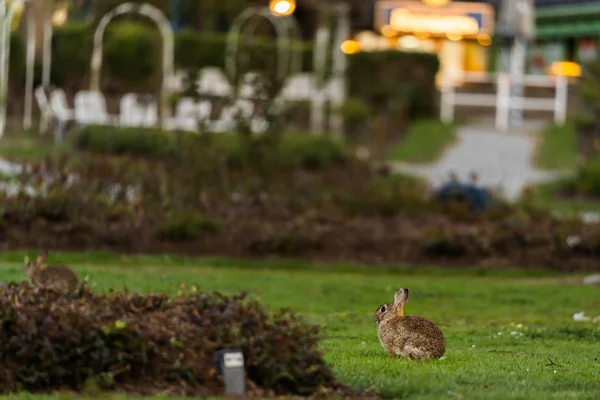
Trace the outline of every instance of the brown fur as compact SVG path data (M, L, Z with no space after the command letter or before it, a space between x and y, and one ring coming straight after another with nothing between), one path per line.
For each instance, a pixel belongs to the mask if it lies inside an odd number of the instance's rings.
M79 282L77 276L69 267L62 265L55 265L45 266L45 261L47 256L47 252L43 255L41 255L36 258L35 262L28 262L26 258L26 273L30 278L33 284L45 287L53 288L60 291L66 292L75 289Z
M381 343L391 356L413 359L439 358L444 355L446 342L442 332L434 323L427 319L417 316L403 316L403 307L408 299L409 289L398 289L394 297L394 302L381 305L375 312L373 317L378 326L378 336Z

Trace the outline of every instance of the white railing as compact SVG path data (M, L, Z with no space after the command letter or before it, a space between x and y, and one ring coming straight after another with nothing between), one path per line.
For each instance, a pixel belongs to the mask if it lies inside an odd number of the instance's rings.
M563 76L554 77L543 75L525 75L523 83L524 87L543 87L555 89L554 98L528 97L519 97L511 96L511 78L509 73L466 73L454 82L446 81L441 90L441 99L440 116L443 122L451 123L455 118L455 106L488 107L496 107L496 128L500 131L508 131L510 110L518 108L522 110L545 111L553 112L555 124L563 125L566 120L568 97L568 78ZM456 93L456 86L460 83L495 83L496 89L496 94L470 93Z

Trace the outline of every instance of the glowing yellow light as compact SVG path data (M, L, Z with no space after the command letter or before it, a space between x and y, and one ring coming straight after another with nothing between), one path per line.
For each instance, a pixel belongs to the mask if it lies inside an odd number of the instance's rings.
M56 10L52 15L52 21L53 25L57 26L61 26L65 24L68 18L68 11L66 7L62 7L62 8Z
M414 49L418 48L420 44L420 40L414 36L408 35L409 36L404 36L399 39L398 43L400 47L400 48L409 49Z
M426 39L430 37L430 34L427 32L416 32L415 31L414 36L421 40Z
M386 37L391 38L389 37L394 37L397 33L390 25L384 25L380 30L381 34Z
M288 16L292 14L295 10L296 6L296 0L270 0L269 6L271 13L278 16Z
M482 33L477 36L477 38L478 42L483 46L490 46L492 42L490 35L483 33Z
M463 36L470 35L475 35L479 33L479 24L474 18L464 15L429 15L414 13L407 9L397 8L392 11L390 18L390 26L397 31L409 33L418 32L423 32L440 35L459 34Z
M358 41L354 40L347 40L341 43L340 47L341 51L346 54L353 54L359 52L361 49L360 43Z
M451 1L449 0L422 0L423 2L423 3L434 6L442 6L447 4Z
M461 34L457 33L447 33L447 38L452 41L460 41L463 37Z
M550 74L556 76L578 77L581 76L581 69L580 65L574 62L562 61L560 62L555 62L551 64L550 70Z

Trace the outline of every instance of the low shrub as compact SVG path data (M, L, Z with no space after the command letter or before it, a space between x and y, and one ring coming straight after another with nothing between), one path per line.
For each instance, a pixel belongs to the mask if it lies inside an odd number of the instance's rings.
M199 213L190 211L191 212L179 212L169 216L167 221L165 222L161 231L161 235L164 239L172 241L184 241L197 239L202 233L217 233L220 229L220 224L218 220L207 217Z
M435 89L435 76L439 68L439 61L437 55L426 53L410 53L393 50L372 52L359 52L349 56L348 73L349 94L353 97L357 97L366 102L374 110L378 110L381 114L385 111L392 114L404 105L408 106L410 118L421 117L431 117L436 113Z
M367 127L369 119L372 114L370 107L363 101L358 98L350 98L341 105L337 111L344 118L344 128L346 136L350 138L355 138L360 137L363 132Z
M584 165L579 168L576 180L576 190L582 194L593 196L600 196L600 156L595 156Z
M125 291L95 294L85 285L68 295L23 283L13 283L0 286L0 352L3 358L0 377L0 391L7 393L19 391L42 392L58 390L81 390L91 384L103 390L116 390L148 394L167 390L172 394L209 396L223 393L223 383L213 364L213 355L217 350L231 348L241 349L244 355L249 388L279 395L311 395L325 388L348 393L347 389L338 384L318 349L319 329L308 324L290 310L281 310L271 315L257 300L247 297L245 293L231 297L216 293L199 292L194 285L185 294L172 298L162 294L139 295Z
M387 217L396 215L402 211L406 211L412 209L427 209L429 188L426 183L418 179L403 175L395 175L391 176L376 176L371 179L359 193L345 193L340 196L339 201L342 208L347 212L354 214L373 215Z
M102 153L106 154L139 156L155 158L164 158L174 155L176 140L175 133L163 131L157 128L121 128L113 126L98 126L90 125L82 128L76 139L76 145L79 149L86 150L95 153Z
M167 132L153 128L125 128L90 125L82 128L76 139L77 148L95 153L138 156L160 159L180 157L184 146L188 150L197 146L201 150L208 150L209 147L223 155L228 165L235 167L243 167L246 156L246 147L240 136L235 134L225 134L211 135L210 140L202 140L202 135L191 132ZM283 134L281 140L276 148L268 154L269 161L277 166L291 169L299 167L314 169L341 162L345 159L344 148L343 144L326 135L312 135L301 132L290 131ZM259 136L251 140L260 140Z
M175 163L143 158L97 156L93 154L78 157L75 163L66 157L62 163L50 158L39 164L33 163L15 183L31 185L39 195L0 193L0 249L4 251L28 248L46 248L50 250L112 250L122 254L141 253L169 253L239 257L274 256L299 257L322 261L358 261L366 263L444 263L452 259L452 264L470 266L482 263L499 266L519 265L551 268L557 270L598 269L600 224L587 224L581 221L556 219L547 212L534 213L520 206L492 203L490 209L473 214L459 204L443 206L432 200L426 186L421 181L401 176L392 176L386 167L374 168L349 156L343 165L331 165L317 172L302 168L291 170L270 165L277 172L259 177L255 165L242 169L229 168L199 150L196 158L209 157L202 162L187 158ZM220 135L199 135L200 142ZM573 237L580 243L573 246Z

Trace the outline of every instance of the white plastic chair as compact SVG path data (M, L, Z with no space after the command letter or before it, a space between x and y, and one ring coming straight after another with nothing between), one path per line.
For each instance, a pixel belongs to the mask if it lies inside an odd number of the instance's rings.
M239 89L238 93L240 98L247 99L266 99L267 94L262 91L259 85L261 84L260 80L262 76L258 73L254 72L247 72L242 78L240 82Z
M65 92L61 88L56 88L50 93L49 104L49 109L51 110L51 114L56 125L54 129L55 143L61 143L63 139L63 134L68 123L75 120L75 115L73 110L69 106Z
M240 111L241 113L241 117L245 119L251 119L254 113L254 109L255 109L254 103L250 100L246 99L238 99L234 104L236 111Z
M229 131L235 128L236 122L235 118L237 113L237 108L233 105L227 105L222 108L218 119L209 121L206 123L207 131L212 132L219 133Z
M129 93L124 95L120 103L120 113L119 118L121 126L139 126L148 127L157 125L158 116L157 113L157 106L155 102L150 102L149 104L145 105L141 103L138 95L133 93Z
M301 73L303 74L298 74L291 77L287 80L278 97L282 100L291 101L299 101L311 99L315 91L315 80L313 75L308 73Z
M166 124L167 129L177 129L185 131L198 132L198 108L193 98L189 97L182 97L177 104L174 117L168 120Z
M145 121L145 109L139 106L138 102L137 95L133 93L126 93L122 98L120 102L120 111L119 118L121 126L143 126Z
M201 70L199 79L198 80L198 90L199 94L203 94L224 97L229 96L231 92L231 87L225 75L219 68L213 67L208 67Z
M344 81L339 78L331 78L327 83L325 87L325 92L328 97L334 104L338 104L343 102L344 96Z
M230 131L236 128L236 118L238 115L243 119L249 123L250 127L253 132L264 132L268 126L267 122L263 117L253 116L255 111L255 107L253 102L247 99L238 99L234 104L225 106L222 110L219 120L211 121L207 124L209 131L217 133Z
M71 121L75 120L75 114L73 109L69 107L66 95L63 89L58 88L53 90L50 94L50 105L54 118L65 123Z
M158 124L158 105L156 102L152 102L146 106L145 113L145 126L150 127L159 125Z
M208 100L202 100L204 101L200 101L197 105L198 118L201 120L209 120L212 112L212 103Z
M43 86L38 86L34 92L35 97L41 113L40 130L43 133L47 132L48 124L52 117L52 112L48 98L45 90Z
M96 124L103 125L118 125L119 121L118 117L108 114L106 105L106 101L102 93L94 91L80 91L75 96L75 120L82 125Z

